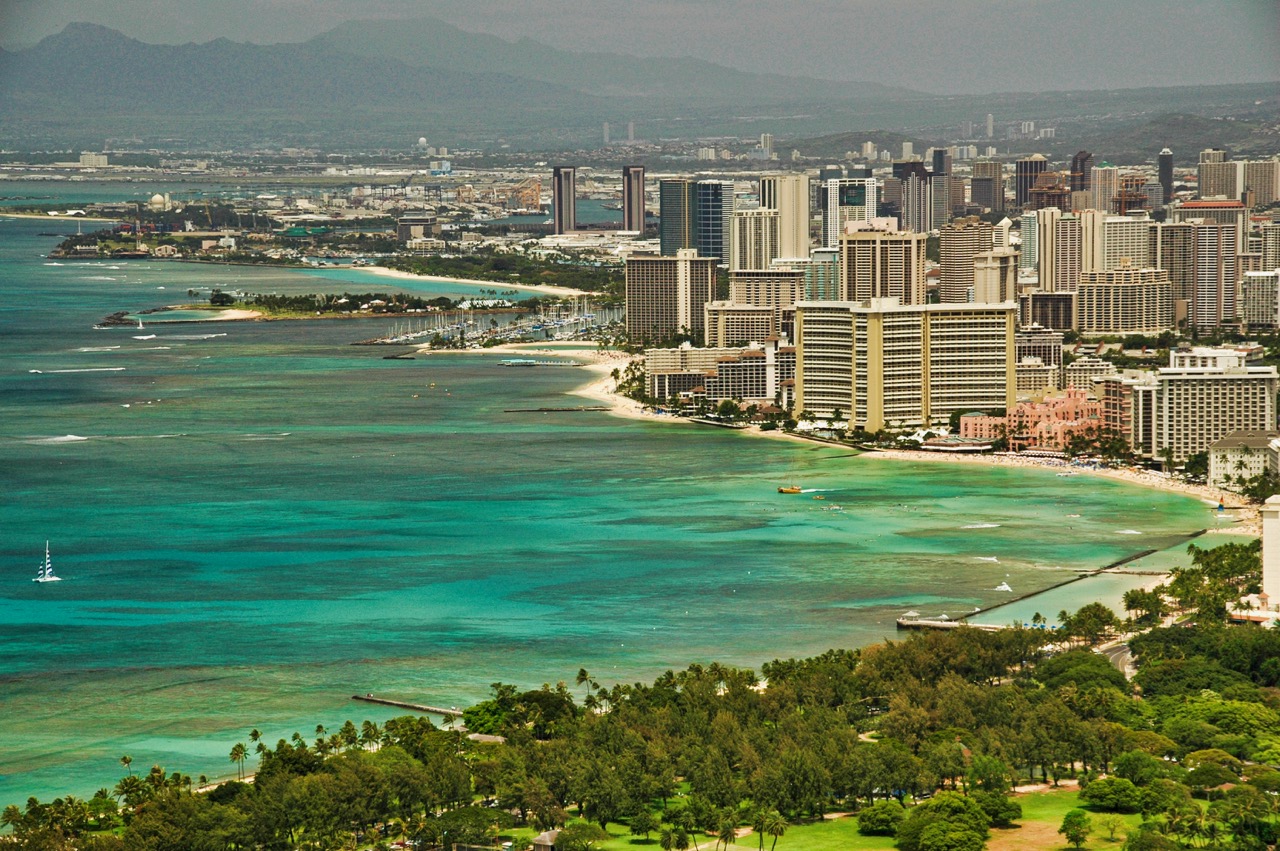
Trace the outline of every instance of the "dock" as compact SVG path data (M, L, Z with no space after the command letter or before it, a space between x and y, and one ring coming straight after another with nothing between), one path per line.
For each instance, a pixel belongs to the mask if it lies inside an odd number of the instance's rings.
M351 699L362 702L387 706L428 714L459 718L463 712L462 708L446 708L376 697L371 694L352 695Z

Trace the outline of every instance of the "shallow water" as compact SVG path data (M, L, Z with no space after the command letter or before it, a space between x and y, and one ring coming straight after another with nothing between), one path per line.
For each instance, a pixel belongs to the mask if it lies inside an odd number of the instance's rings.
M184 300L188 287L312 293L340 274L144 262L47 265L41 221L0 220L0 609L0 804L68 792L86 794L119 778L119 756L192 774L230 775L229 749L255 726L271 741L294 731L396 713L351 703L350 694L370 692L439 704L466 705L499 680L533 687L587 670L604 682L650 678L666 668L715 659L745 665L893 636L893 619L908 609L956 615L999 601L1003 580L1019 591L1051 585L1072 567L1097 567L1143 549L1166 549L1213 520L1198 501L1089 477L1059 478L1049 472L858 459L839 449L752 438L720 429L619 420L599 413L513 414L504 409L560 405L589 376L575 369L502 370L491 356L452 355L386 362L383 349L347 345L383 330L387 320L210 324L148 329L93 330L103 315ZM61 583L31 583L47 537ZM791 481L824 491L824 500L775 493ZM461 294L476 288L424 283L417 290Z

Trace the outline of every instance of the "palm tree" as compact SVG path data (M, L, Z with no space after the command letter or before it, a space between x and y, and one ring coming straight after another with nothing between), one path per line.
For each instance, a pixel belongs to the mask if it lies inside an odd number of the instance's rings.
M132 757L126 754L121 757L120 760L121 765L126 768L127 772L131 775L131 771Z
M726 813L722 819L721 819L717 835L718 842L723 842L725 851L736 841L737 835L737 822L733 815Z
M662 828L659 838L659 842L660 848L664 851L673 851L675 844L675 839L676 829L670 827Z
M238 773L238 779L243 780L243 764L247 754L247 749L245 744L241 743L236 743L230 751L230 761L237 763Z
M375 745L380 741L381 735L381 730L376 722L367 720L362 723L360 735L360 741L368 750L373 750Z
M752 814L752 829L758 835L759 851L763 851L763 843L766 819L768 818L769 811L762 807L757 807Z
M772 810L769 814L766 820L765 827L765 832L772 836L771 851L774 851L778 838L784 835L789 825L785 818L776 810Z

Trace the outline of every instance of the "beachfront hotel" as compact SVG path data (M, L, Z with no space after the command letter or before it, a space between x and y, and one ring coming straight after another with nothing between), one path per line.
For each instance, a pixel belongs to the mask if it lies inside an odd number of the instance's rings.
M850 426L871 431L945 423L953 412L1007 408L1015 402L1014 332L1017 308L1015 304L903 305L895 297L856 302L801 302L796 305L796 408L826 418L838 411L849 418Z
M675 256L631 255L626 261L625 280L627 335L633 340L657 340L668 339L678 334L690 334L700 338L704 330L704 308L713 295L716 277L716 259L699 256L697 249L679 249Z

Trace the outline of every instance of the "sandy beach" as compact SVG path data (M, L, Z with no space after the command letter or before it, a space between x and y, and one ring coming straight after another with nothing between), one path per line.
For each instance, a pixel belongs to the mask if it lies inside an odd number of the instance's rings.
M1222 504L1231 511L1236 522L1208 530L1212 533L1258 536L1261 532L1258 508L1239 495L1205 485L1190 484L1167 477L1157 472L1126 469L1097 469L1073 466L1064 461L1007 455L959 455L910 450L881 450L865 452L864 458L906 460L931 463L951 463L1045 469L1106 478L1196 498L1211 506ZM610 376L613 369L623 370L635 356L617 352L592 352L595 357L584 368L594 373L591 381L571 392L609 406L611 415L632 419L645 419L660 422L682 422L683 418L653 413L636 401L612 392L617 382ZM779 430L763 431L757 426L751 426L740 433L776 439L826 443ZM513 346L498 348L513 352L530 352L534 349ZM539 353L551 355L566 353L545 349Z
M502 292L510 290L515 290L559 297L577 297L598 295L597 293L549 285L533 285L504 282L444 277L435 275L419 275L409 272L377 266L364 266L356 270L373 273L381 277L403 280L425 280L449 282L481 286Z

